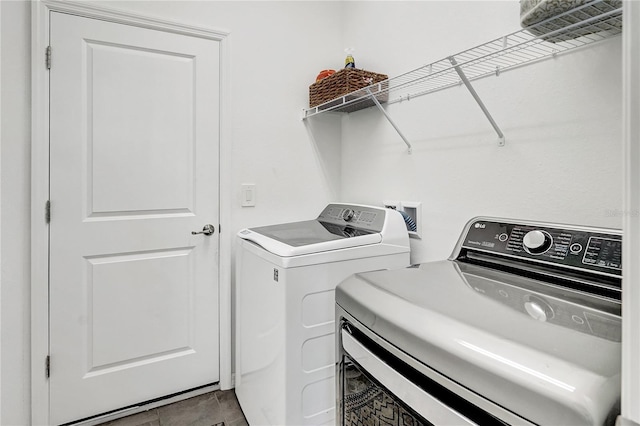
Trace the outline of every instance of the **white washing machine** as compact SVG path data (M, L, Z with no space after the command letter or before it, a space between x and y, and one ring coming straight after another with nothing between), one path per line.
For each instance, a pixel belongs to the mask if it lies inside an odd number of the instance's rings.
M403 217L397 211L361 205L330 204L313 220L241 230L238 234L238 248L236 260L236 337L235 391L248 422L252 425L310 425L333 424L335 416L335 287L340 281L357 272L407 267L409 263L409 237Z

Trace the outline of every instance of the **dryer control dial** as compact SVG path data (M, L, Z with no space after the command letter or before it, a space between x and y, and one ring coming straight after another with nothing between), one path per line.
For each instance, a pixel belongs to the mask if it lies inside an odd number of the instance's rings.
M342 218L347 222L348 222L352 220L354 216L355 213L353 209L346 209L343 211Z
M524 237L522 242L524 248L528 253L536 255L541 254L547 251L552 246L553 240L550 234L545 231L534 230L527 233Z

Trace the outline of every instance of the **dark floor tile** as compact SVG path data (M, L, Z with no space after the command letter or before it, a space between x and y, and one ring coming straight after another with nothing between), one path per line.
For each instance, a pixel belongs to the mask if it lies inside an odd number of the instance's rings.
M219 402L223 417L227 424L233 421L240 419L244 419L244 415L239 404L236 396L233 390L228 390L226 391L216 391L215 394Z
M209 426L224 422L224 418L215 393L211 392L200 396L177 402L173 404L158 408L158 414L161 426Z
M153 409L148 411L139 413L119 419L107 422L100 425L101 426L160 426L157 410Z
M245 418L244 417L231 421L227 423L226 422L226 426L248 426L248 424Z

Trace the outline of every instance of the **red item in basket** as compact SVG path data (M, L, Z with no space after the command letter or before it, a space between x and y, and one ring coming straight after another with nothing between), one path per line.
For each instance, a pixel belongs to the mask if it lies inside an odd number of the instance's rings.
M335 73L335 70L327 69L329 70L322 70L318 75L316 78L316 82L321 80Z

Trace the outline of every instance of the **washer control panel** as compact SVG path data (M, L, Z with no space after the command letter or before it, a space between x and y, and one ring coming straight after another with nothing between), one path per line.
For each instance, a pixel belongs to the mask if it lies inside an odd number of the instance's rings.
M598 230L586 228L571 227L563 228L550 225L502 222L482 219L478 219L471 222L462 244L462 248L489 253L506 257L587 270L613 275L621 276L622 266L622 237L620 232L615 230Z
M342 204L330 204L322 211L317 220L324 222L340 226L345 226L373 231L376 232L381 232L384 225L386 212L384 208L378 208L365 206Z

